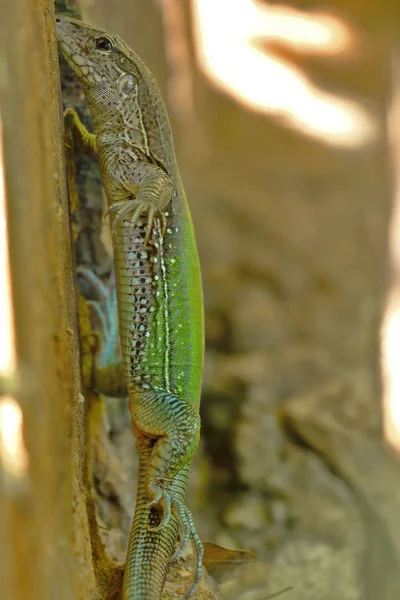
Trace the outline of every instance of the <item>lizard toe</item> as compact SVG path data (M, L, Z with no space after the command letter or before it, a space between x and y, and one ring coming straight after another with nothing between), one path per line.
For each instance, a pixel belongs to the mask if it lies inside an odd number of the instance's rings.
M161 504L163 512L160 522L157 526L153 527L149 527L149 531L156 532L162 530L168 523L171 516L171 510L172 502L170 494L164 490L158 490L157 494L153 500L148 504L149 507Z

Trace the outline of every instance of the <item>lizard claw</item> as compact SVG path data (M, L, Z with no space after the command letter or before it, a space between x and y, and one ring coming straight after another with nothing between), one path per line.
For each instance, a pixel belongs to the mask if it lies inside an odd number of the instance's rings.
M147 219L146 230L144 241L144 245L146 246L149 240L156 211L153 207L151 207L148 213Z
M167 220L164 212L157 209L149 203L135 199L133 200L129 200L117 202L111 205L105 213L104 218L112 212L115 213L111 229L113 235L114 234L118 225L125 219L129 220L129 223L132 228L137 225L142 214L146 212L148 213L147 217L144 244L147 245L151 236L156 217L160 217L162 236L165 232L167 227Z
M115 203L108 207L106 211L103 216L103 221L113 212L117 211L117 216L115 217L113 222L111 228L112 233L114 233L117 225L119 221L123 217L125 212L124 207L126 210L127 204L125 201L121 201Z
M191 525L192 523L194 527L192 515L189 510L180 500L176 499L175 502L176 509L178 513L180 528L181 526L181 542L173 556L170 558L171 562L177 561L183 554L188 546L190 538L192 532Z

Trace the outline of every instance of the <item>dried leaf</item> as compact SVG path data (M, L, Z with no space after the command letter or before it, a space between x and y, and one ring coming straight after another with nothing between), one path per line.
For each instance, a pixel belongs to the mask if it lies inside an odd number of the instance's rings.
M227 549L210 542L203 542L204 550L204 554L203 563L206 567L208 571L217 582L221 583L230 579L234 579L237 575L237 571L242 567L254 562L258 560L255 554L246 550L237 550Z

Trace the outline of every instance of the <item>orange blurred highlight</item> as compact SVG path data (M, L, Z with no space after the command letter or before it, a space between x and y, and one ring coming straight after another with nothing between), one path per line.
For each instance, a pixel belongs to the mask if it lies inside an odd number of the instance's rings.
M373 141L377 133L377 125L369 114L359 103L320 89L298 68L271 53L262 51L255 46L255 40L261 36L267 40L278 40L302 52L312 52L321 56L345 54L356 46L355 37L347 26L340 20L328 14L306 14L289 7L258 5L252 0L193 0L195 29L196 51L201 68L214 84L247 108L269 115L294 130L329 145L347 148L357 148Z
M6 379L15 375L16 365L16 357L13 324L13 317L11 297L11 289L8 252L8 245L3 160L1 121L0 122L0 341L0 375ZM23 421L21 409L17 401L9 396L3 396L0 400L0 463L7 472L13 475L20 476L26 472L27 466L27 456L23 439Z
M309 54L333 56L342 56L355 50L357 46L356 37L349 27L342 21L329 13L314 12L307 14L288 6L283 5L258 5L247 0L241 0L242 10L246 16L244 37L248 39L260 36L269 41L283 42L291 48Z

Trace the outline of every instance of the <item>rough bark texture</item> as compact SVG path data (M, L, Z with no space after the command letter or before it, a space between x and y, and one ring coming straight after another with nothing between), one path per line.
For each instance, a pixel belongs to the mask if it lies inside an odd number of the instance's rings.
M84 434L83 406L79 392L79 376L75 298L73 283L68 214L62 153L61 118L57 53L54 32L54 4L45 0L4 0L0 7L0 51L1 61L0 98L3 127L4 161L18 366L23 376L17 398L23 411L25 444L29 457L29 467L24 481L14 489L6 484L7 474L3 473L0 500L0 597L5 600L90 598L95 586L90 554L89 532L85 501Z

